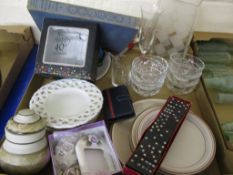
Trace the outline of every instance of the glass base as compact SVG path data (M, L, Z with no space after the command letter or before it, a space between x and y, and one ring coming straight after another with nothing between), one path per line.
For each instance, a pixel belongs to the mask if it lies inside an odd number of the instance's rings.
M149 97L154 95L158 93L160 89L161 88L156 89L156 91L153 87L153 89L148 89L147 87L147 89L144 87L140 87L139 84L135 83L134 82L131 78L131 74L129 73L130 84L132 88L134 91L135 92L140 95L144 97Z
M170 81L166 80L166 85L168 89L178 95L182 95L191 93L196 87L196 85L191 87L181 87L183 88L179 87L178 87L172 84Z
M128 77L130 70L130 66L124 63L124 59L128 59L127 58L123 58L126 56L116 57L113 56L112 59L111 74L111 78L112 84L115 88L116 87L120 85L127 85L125 86L129 85L129 75Z
M147 97L155 95L158 93L160 88L157 90L148 90L141 88L133 83L131 81L131 86L134 91L138 94L142 96Z

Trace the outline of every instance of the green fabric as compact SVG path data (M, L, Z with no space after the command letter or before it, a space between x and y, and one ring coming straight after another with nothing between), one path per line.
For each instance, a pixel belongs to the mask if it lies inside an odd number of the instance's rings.
M221 126L222 130L224 134L225 139L231 143L233 143L233 121L228 121L230 122L223 123Z
M203 72L204 77L207 78L212 78L217 77L228 76L233 75L233 68L229 65L220 65L206 64L205 69Z
M208 41L199 41L197 42L198 48L198 52L214 52L212 51L217 52L233 52L233 45L224 41L215 39Z

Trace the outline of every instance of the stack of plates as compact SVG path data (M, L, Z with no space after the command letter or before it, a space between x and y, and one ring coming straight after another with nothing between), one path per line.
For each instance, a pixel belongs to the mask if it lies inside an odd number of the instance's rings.
M211 163L214 159L216 147L214 138L212 133L208 126L204 122L204 121L191 112L190 112L187 117L180 129L174 141L161 165L160 170L161 174L196 174L201 172L207 168ZM120 159L122 163L126 163L136 146L142 135L146 129L153 121L156 117L160 109L165 102L165 100L147 99L134 103L134 106L136 114L136 119L134 118L115 123L112 129L112 135L113 143L118 153Z

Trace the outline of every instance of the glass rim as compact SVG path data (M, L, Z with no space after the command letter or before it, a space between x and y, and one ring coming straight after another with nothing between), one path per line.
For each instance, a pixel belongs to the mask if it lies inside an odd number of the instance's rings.
M160 56L154 55L148 55L150 56L146 55L145 57L149 57L149 59L157 60L161 60L159 61L165 64L163 64L164 69L161 70L163 71L160 71L160 74L162 74L168 71L169 66L168 61L164 58ZM131 65L131 71L134 66L135 68L135 63L136 65L138 61L142 60L142 58L139 58L142 56L139 56L135 58L134 59Z
M205 64L201 59L200 57L190 54L186 54L184 57L183 53L178 52L178 54L176 51L175 53L171 53L169 57L169 60L176 64L177 64L176 60L178 60L175 58L182 58L182 59L184 58L188 60L190 58L192 58L195 62L196 65L198 65L197 69L202 70L205 68Z

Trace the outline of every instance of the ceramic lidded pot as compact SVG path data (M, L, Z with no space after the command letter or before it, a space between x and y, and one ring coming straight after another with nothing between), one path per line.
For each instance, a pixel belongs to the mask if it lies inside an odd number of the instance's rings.
M34 113L34 111L28 109L24 109L17 112L19 113L9 120L5 128L5 140L4 140L0 150L0 165L3 170L11 174L33 174L41 170L48 162L50 158L50 155L48 147L47 140L45 136L45 125L41 117Z

